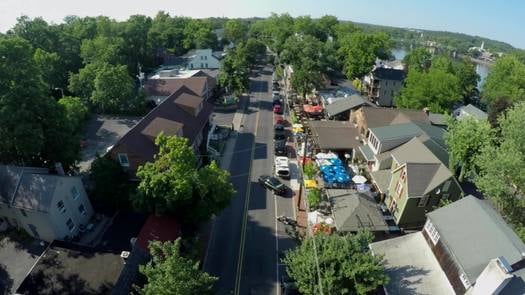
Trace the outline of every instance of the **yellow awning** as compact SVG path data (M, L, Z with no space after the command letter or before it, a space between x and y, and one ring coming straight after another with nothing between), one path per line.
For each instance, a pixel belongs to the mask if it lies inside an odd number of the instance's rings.
M317 188L317 184L316 180L310 179L308 179L304 181L306 189L312 189Z

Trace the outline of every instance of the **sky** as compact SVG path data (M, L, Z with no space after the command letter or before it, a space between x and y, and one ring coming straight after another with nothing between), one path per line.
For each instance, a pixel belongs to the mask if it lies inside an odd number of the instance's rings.
M142 14L153 16L161 9L173 15L181 15L200 18L213 16L218 17L268 17L271 12L282 13L289 12L292 16L307 15L318 17L328 14L343 20L383 25L433 30L442 30L476 35L506 42L516 47L525 49L525 1L519 0L492 1L488 0L406 0L389 1L383 0L270 0L199 0L195 1L179 0L62 0L0 0L0 31L4 32L16 24L16 18L22 15L33 17L41 16L48 22L60 23L66 15L90 16L105 15L120 20L125 20L129 15Z

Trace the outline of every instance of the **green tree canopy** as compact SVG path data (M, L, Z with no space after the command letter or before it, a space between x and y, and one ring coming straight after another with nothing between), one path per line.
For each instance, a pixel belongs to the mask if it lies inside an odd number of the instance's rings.
M416 70L419 71L424 71L428 70L431 64L431 60L432 56L429 51L425 48L416 48L408 53L404 58L403 62L406 66L408 71Z
M389 279L385 272L381 257L373 256L368 249L368 245L372 240L372 235L368 232L361 232L355 235L348 235L344 236L319 234L306 238L299 247L288 252L284 259L288 274L296 281L301 294L309 295L320 294L320 285L324 294L368 294L380 286L388 283Z
M227 55L221 62L221 70L218 76L218 81L221 86L226 88L227 92L233 93L238 96L241 96L244 91L248 88L249 82L249 57L247 48L242 42L235 47L229 50Z
M428 72L420 71L409 71L408 75L405 81L405 87L401 89L400 93L395 99L396 105L401 108L418 109L429 108L431 112L442 113L447 113L454 105L462 100L461 88L459 79L453 74L442 68L442 64L436 63L431 66Z
M128 109L133 101L134 94L133 93L133 82L125 65L120 65L116 66L105 64L98 71L94 83L94 90L91 97L92 105L97 109L103 113L118 113Z
M83 102L80 98L76 97L71 97L67 96L60 99L58 103L64 108L67 120L71 126L75 131L80 132L83 126L83 124L89 115L89 111L87 106Z
M94 185L91 193L92 199L98 207L99 210L113 210L127 208L129 207L129 196L130 188L128 175L119 163L108 157L98 157L92 162L89 176Z
M506 97L512 102L525 101L525 64L513 55L506 55L496 61L487 77L483 86L482 98L488 105L500 97Z
M499 118L500 132L499 145L494 145L488 146L482 149L476 160L480 168L479 176L475 180L476 186L483 192L486 197L491 198L509 222L514 225L523 240L525 240L525 202L522 196L525 191L525 175L519 171L525 171L525 103L521 102L506 111L505 115Z
M213 294L212 288L217 279L207 273L200 270L198 262L195 262L181 254L180 239L173 242L154 242L149 245L149 249L152 256L152 260L144 266L140 266L140 272L146 276L147 282L141 291L141 294L148 295L158 295L178 294L182 295L203 294Z
M196 168L197 161L193 151L186 138L178 137L168 137L161 134L156 138L156 143L159 147L159 152L152 163L147 163L139 168L137 174L141 181L138 188L139 193L134 198L135 205L150 212L173 214L186 224L197 224L208 220L212 214L219 212L227 206L234 193L233 187L229 180L229 173L218 168L215 162L199 169Z
M210 48L215 49L217 46L217 37L213 32L211 23L209 21L194 19L190 19L184 29L184 38L183 42L185 50L195 49L193 48L201 49Z
M115 37L111 38L103 36L99 36L94 39L89 39L82 42L80 54L85 64L102 64L107 63L115 65L117 64L121 64L124 62L123 55L121 51L124 46L124 39Z
M390 56L391 43L389 37L383 33L370 34L357 31L342 37L338 41L339 45L338 54L339 58L343 61L343 69L348 79L360 78L371 71L374 64L377 58L386 59Z
M33 58L33 50L29 42L19 37L11 36L7 37L0 37L0 139L0 162L7 163L14 163L24 165L42 165L46 163L61 162L66 169L73 164L78 154L78 142L66 117L66 113L63 107L50 98L42 77L42 73Z
M242 21L235 19L230 19L225 23L224 28L224 34L226 39L236 44L245 40L248 30L247 26Z
M459 181L463 181L465 176L470 178L478 174L478 169L476 164L477 158L477 153L486 147L493 144L494 137L494 133L490 125L487 121L480 121L469 117L459 120L449 119L447 132L444 137L448 150L450 163L449 167L452 171L456 171L458 167L460 168Z

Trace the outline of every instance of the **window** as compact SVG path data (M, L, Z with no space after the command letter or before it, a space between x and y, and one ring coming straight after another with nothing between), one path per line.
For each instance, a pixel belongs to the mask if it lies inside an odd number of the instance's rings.
M424 228L428 235L432 241L435 246L439 240L440 236L438 232L428 218Z
M450 180L447 180L443 186L443 192L447 192L449 191L452 180L448 179Z
M71 218L68 218L67 222L66 223L67 226L70 231L74 231L73 230L75 226L75 225Z
M404 168L401 172L400 178L403 182L405 180L406 176L406 171Z
M121 166L125 167L129 167L129 162L127 154L118 154L118 159L121 165Z
M86 211L84 206L82 203L78 208L79 212L83 215L85 216L86 215Z
M79 191L78 191L77 187L72 187L71 189L71 193L73 197L73 200L76 200L80 195Z
M204 60L207 60L207 56L204 56Z
M27 213L24 211L26 210L20 209L21 214L25 217L27 217Z
M190 69L193 69L194 66L192 62L190 65Z
M401 182L398 182L395 189L397 196L400 197L403 191L403 186Z
M202 56L200 56L200 60L203 60L205 58Z
M204 67L202 62L200 65L201 69L202 68Z
M426 207L428 205L429 197L430 196L426 195L420 198L418 203L418 207Z
M471 287L471 284L467 276L463 273L461 273L460 278L460 279L462 283L466 290L467 289Z
M66 207L65 209L64 203L61 199L57 204L57 208L59 209L59 212L64 213L66 212Z
M208 63L205 63L205 68L208 68Z

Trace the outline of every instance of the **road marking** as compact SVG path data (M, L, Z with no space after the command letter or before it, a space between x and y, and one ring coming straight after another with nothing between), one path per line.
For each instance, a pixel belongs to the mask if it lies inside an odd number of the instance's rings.
M281 294L280 293L279 274L279 246L278 239L279 241L278 226L278 222L276 217L275 219L275 233L276 253L276 279L277 295ZM278 208L277 203L277 197L274 197L275 216L277 217L277 212Z
M248 215L248 210L251 192L251 176L252 164L254 157L256 138L258 129L260 109L260 104L261 100L259 98L257 108L258 110L256 116L254 135L254 139L252 145L251 152L251 156L249 165L247 186L246 191L244 211L242 224L241 229L241 238L240 242L238 259L234 292L235 295L239 295L240 293L241 277L242 271L243 257L245 241L245 233ZM259 91L257 95L258 96L260 91Z

